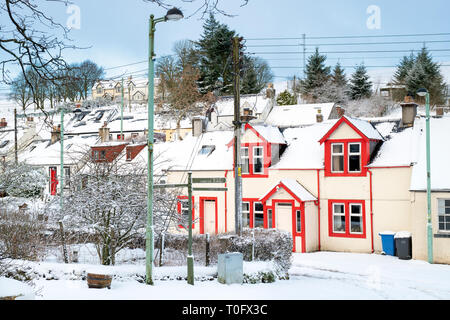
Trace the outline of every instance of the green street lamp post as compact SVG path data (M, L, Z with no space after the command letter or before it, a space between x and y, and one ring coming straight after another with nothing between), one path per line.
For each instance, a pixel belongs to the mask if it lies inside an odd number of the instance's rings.
M428 259L428 263L433 263L433 237L432 230L431 207L431 164L430 157L431 159L430 150L430 97L429 92L425 89L419 89L416 93L420 96L425 97L426 101L426 151L427 173L427 237Z
M148 188L147 211L146 245L146 283L152 285L153 285L153 262L154 240L153 209L153 165L154 131L154 73L155 75L154 60L155 56L154 51L154 37L156 24L160 22L173 21L177 21L183 18L183 14L178 8L171 8L164 17L155 19L153 14L150 16L149 31L149 60L148 83L148 139L147 143L148 151Z

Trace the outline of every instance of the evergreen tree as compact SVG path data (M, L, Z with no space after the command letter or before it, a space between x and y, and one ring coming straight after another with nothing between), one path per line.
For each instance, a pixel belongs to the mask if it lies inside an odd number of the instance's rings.
M414 65L415 61L415 58L412 52L410 56L404 56L397 68L396 72L394 74L394 83L399 84L405 84L405 80L408 74L411 70Z
M330 79L330 67L325 66L326 56L320 54L317 47L314 54L308 58L308 61L306 67L306 78L300 82L300 91L304 98L308 100L315 101L318 97L314 94L314 90L320 87Z
M277 105L283 106L288 105L293 105L297 104L297 102L294 95L285 90L285 91L280 93L277 98L276 101L277 101Z
M363 63L357 67L350 80L350 96L352 100L356 100L364 98L369 98L372 94L372 83L369 79L369 75L367 74L367 70Z
M333 84L339 87L346 87L348 84L345 73L344 69L341 66L339 62L338 62L333 70L331 77L331 80Z
M273 78L273 75L267 62L261 58L255 57L244 56L241 86L241 94L256 94L260 93Z
M428 50L424 47L416 57L414 65L406 77L405 82L408 92L416 93L419 88L426 88L430 94L430 102L433 104L443 104L445 101L445 96L444 91L446 86L443 77L441 73L439 64L434 62Z
M425 88L429 91L431 103L438 104L442 104L445 100L445 96L444 92L445 88L444 78L440 70L439 64L434 62L426 47L423 47L421 51L415 57L413 53L409 56L404 57L398 66L393 79L396 84L401 84L405 85L408 92L414 93L421 88ZM422 99L416 96L416 99L420 100Z
M217 91L218 94L231 94L233 90L232 59L232 39L235 35L235 31L229 30L229 28L215 19L214 15L211 13L209 17L203 25L203 33L200 40L197 43L197 49L200 55L199 63L200 67L200 74L199 85L201 93L205 94L208 92Z

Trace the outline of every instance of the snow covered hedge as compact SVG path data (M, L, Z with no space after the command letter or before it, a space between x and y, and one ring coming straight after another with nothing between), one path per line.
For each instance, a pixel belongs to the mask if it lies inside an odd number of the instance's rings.
M254 239L251 229L245 229L240 237L233 234L224 234L211 236L209 242L209 264L216 264L218 259L219 254L230 252L241 252L244 257L244 261L256 261L273 262L273 275L264 272L258 276L259 280L268 279L273 276L280 279L287 278L287 272L291 265L292 249L292 237L290 233L272 229L271 230L256 228L254 231ZM164 245L164 265L184 264L186 260L188 238L187 235L182 235L166 234ZM203 263L207 260L206 239L206 235L195 235L193 238L193 250L194 258L197 264ZM160 243L157 238L156 247L159 251ZM174 252L179 253L175 258ZM249 278L248 282L254 281ZM176 257L177 261L173 261ZM254 252L254 257L251 256Z
M0 171L0 193L5 193L12 197L16 197L33 198L41 195L42 191L45 187L47 182L47 176L43 169L34 167L24 163L20 163L16 165L7 165L4 169Z

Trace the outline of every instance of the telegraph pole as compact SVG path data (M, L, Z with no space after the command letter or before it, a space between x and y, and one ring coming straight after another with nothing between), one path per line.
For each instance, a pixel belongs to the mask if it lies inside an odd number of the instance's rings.
M14 132L15 144L15 163L17 166L18 162L18 147L17 130L17 111L15 107L14 112L14 128L15 134Z
M235 228L236 234L241 235L242 231L242 176L241 153L241 126L242 128L240 105L240 57L241 41L244 39L240 37L233 37L233 62L234 84L234 122L233 120L234 128L234 149L235 177Z

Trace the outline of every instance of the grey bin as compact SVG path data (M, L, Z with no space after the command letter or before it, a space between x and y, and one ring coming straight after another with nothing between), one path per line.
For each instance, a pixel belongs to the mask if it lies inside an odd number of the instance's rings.
M400 232L395 235L395 243L396 251L398 258L404 260L408 260L412 259L412 238L410 233L406 232Z
M218 255L218 282L224 284L243 284L243 253L235 253L230 253L222 254Z

